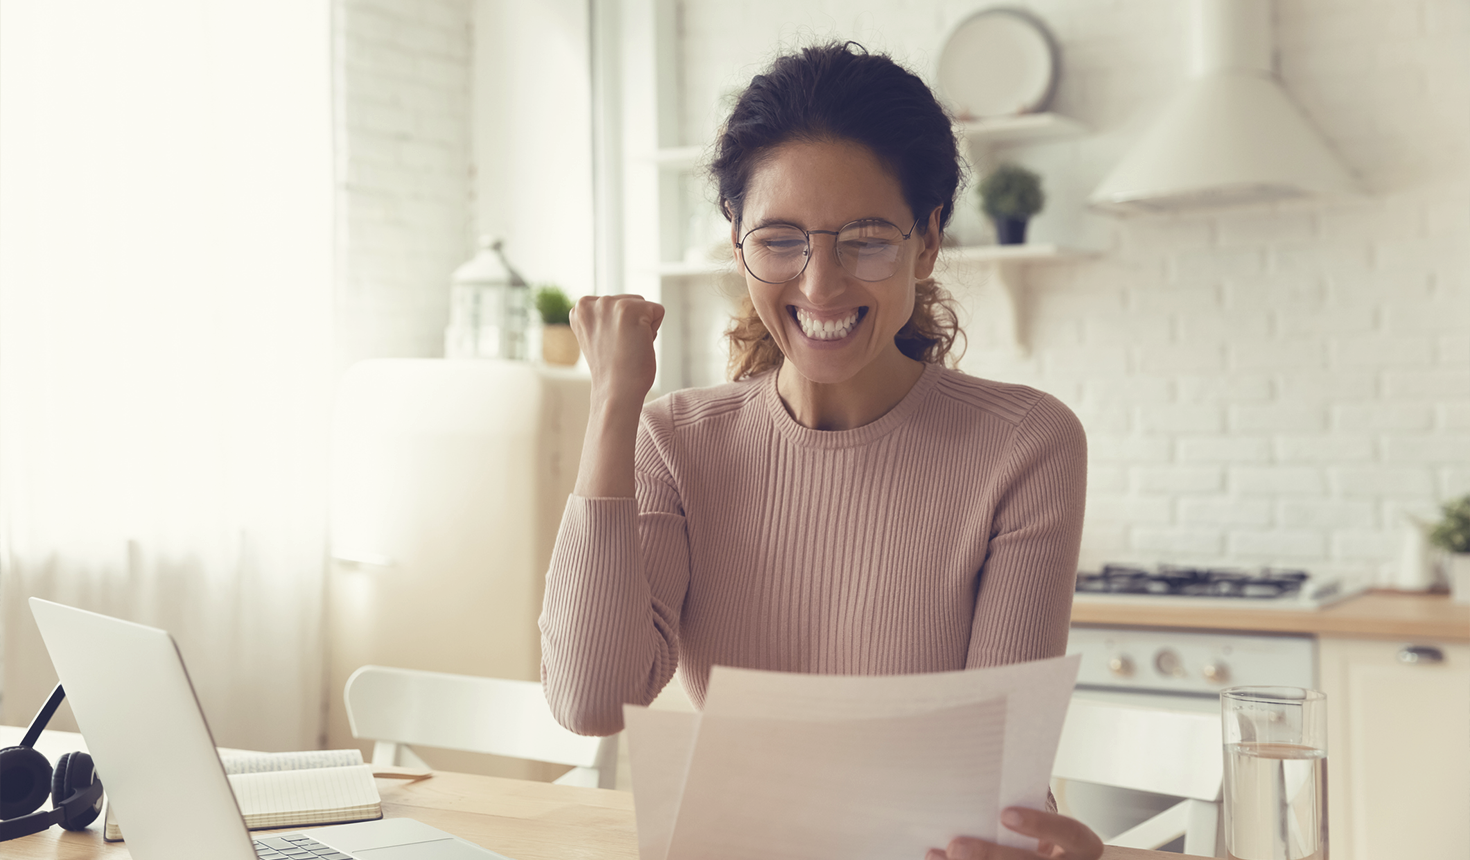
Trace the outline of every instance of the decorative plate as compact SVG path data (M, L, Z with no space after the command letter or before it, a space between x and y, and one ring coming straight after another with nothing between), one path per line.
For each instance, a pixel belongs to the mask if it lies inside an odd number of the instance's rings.
M958 119L968 120L1002 117L1044 111L1055 92L1058 72L1058 52L1054 39L1041 21L1025 10L1001 7L981 11L963 21L951 34L940 55L936 77L940 94Z

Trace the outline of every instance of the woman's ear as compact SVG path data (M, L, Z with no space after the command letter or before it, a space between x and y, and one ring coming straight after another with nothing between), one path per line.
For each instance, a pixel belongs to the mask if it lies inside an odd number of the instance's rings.
M936 207L930 214L922 235L923 245L916 263L915 275L917 280L922 280L931 276L936 264L941 242L941 225L942 207Z

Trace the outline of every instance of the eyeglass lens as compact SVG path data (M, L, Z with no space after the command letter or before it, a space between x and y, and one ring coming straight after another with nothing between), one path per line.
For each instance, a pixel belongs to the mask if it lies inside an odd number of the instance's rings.
M906 237L898 227L883 221L861 221L844 226L835 237L834 249L839 262L848 273L863 281L880 281L891 277L897 270L902 245ZM791 225L771 225L751 230L740 244L746 267L756 278L769 283L783 283L800 275L806 266L811 250L807 233Z

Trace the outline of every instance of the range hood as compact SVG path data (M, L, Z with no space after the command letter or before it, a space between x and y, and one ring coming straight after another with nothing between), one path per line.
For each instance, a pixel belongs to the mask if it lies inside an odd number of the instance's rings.
M1270 0L1191 0L1191 74L1189 82L1088 199L1094 207L1121 214L1166 213L1321 196L1350 196L1358 191L1354 180L1284 92L1274 74Z

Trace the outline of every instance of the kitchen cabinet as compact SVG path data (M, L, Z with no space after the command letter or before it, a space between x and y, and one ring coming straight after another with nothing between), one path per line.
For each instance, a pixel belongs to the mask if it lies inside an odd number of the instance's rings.
M1319 638L1319 686L1328 695L1328 788L1331 855L1334 860L1378 860L1388 858L1465 856L1470 844L1470 644L1418 639L1385 640L1324 636Z
M1425 857L1465 857L1470 841L1470 686L1470 606L1451 602L1446 595L1373 590L1316 611L1190 606L1128 602L1076 602L1071 619L1076 627L1204 634L1211 631L1313 637L1316 652L1315 685L1328 695L1328 796L1332 860L1390 860Z

